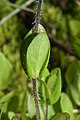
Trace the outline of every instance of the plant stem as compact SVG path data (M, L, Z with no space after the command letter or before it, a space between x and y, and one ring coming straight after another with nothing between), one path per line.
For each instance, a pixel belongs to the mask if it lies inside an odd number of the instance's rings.
M48 104L46 102L46 117L45 115L46 119L47 120L48 120Z
M35 105L36 110L37 120L38 120L42 119L40 118L40 114L39 105L37 92L36 85L36 80L38 79L32 79L33 88L33 92Z
M41 120L40 112L38 98L38 94L36 86L36 82L37 78L36 79L32 79L33 89L34 100L35 104L36 112L37 120ZM37 7L37 11L35 17L35 23L33 31L33 33L37 33L38 29L38 25L40 22L41 11L43 0L38 0Z
M34 32L37 33L38 27L38 25L40 22L41 11L43 0L38 0L37 7L37 11L35 17L35 23L34 28Z

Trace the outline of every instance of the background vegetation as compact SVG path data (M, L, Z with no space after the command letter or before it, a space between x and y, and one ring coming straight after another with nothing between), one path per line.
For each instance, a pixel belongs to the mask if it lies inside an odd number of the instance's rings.
M27 81L27 76L24 72L21 65L20 60L20 47L21 43L28 31L32 28L34 20L34 17L36 9L36 4L34 0L29 0L30 4L26 6L26 0L0 0L0 52L0 102L1 120L10 120L13 118L10 116L15 116L20 117L21 115L24 116L24 111L26 111L26 116L28 117L29 116L28 112L28 108L26 104L25 97L27 98L26 91L26 87L29 92L30 92L30 88L31 84ZM62 109L62 112L67 111L73 116L74 112L74 117L71 118L73 119L80 120L80 1L78 0L45 0L43 4L43 6L41 18L41 23L45 28L49 37L51 44L51 53L49 65L48 67L50 71L54 68L56 67L60 67L62 75L62 92L64 92L68 95L70 104L71 106L71 111L67 110ZM59 101L56 103L58 106L57 112L61 111L59 108ZM67 104L68 107L69 105L68 100L63 104ZM2 62L5 62L4 67L2 66ZM13 119L17 120L17 117ZM73 114L71 112L73 109ZM14 11L19 10L16 12ZM24 117L23 120L25 120Z

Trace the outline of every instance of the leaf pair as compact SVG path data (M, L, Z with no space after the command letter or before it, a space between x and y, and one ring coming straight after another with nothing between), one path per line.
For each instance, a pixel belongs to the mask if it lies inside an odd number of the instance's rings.
M62 92L60 97L58 101L53 105L54 112L55 114L58 113L68 113L70 116L70 120L73 120L74 118L73 107L72 103L70 99L66 93Z
M49 40L44 28L42 27L44 26L39 25L38 32L35 36L35 34L33 34L32 30L28 33L24 41L22 42L20 55L21 61L23 68L24 69L27 74L28 72L29 77L34 78L34 79L38 77L39 77L40 74L46 66L47 66L50 54L50 45Z
M54 68L56 69L53 69L47 79L47 83L46 83L42 80L39 81L43 84L45 93L47 105L48 103L50 105L56 103L58 100L61 94L61 72L59 68Z

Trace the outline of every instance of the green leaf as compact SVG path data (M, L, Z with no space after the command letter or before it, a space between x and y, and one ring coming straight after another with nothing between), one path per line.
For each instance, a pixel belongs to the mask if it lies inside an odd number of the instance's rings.
M49 90L50 88L51 96L51 103L53 104L57 102L61 94L62 83L61 80L61 72L59 68L56 68L51 71L51 74L50 79L49 77L47 84ZM57 94L56 95L56 93L57 93Z
M7 88L7 87L11 81L12 73L12 66L5 56L0 52L0 90L2 90L6 88Z
M80 61L74 61L74 62L70 64L68 68L65 76L70 90L72 97L76 104L80 106Z
M68 94L62 93L61 96L60 103L62 112L66 112L70 114L71 120L75 119L74 118L73 111L73 106L68 96L66 95Z
M26 55L27 49L33 38L33 35L31 34L27 36L26 36L21 45L20 52L20 58L22 66L26 74L27 74L26 61Z
M15 113L11 111L9 111L8 114L9 120L13 120L12 119L15 115Z
M70 117L68 113L59 113L55 114L52 118L51 116L51 119L48 120L70 120Z
M34 100L30 94L28 96L28 101L27 105L28 107L28 111L30 118L34 118L32 117L36 116L36 112L35 107Z
M48 69L46 67L42 72L40 76L40 79L44 81L46 80L46 79L50 74Z
M50 75L47 80L47 85L44 81L40 80L41 83L42 81L43 87L44 85L46 99L47 104L52 105L50 104L55 104L58 100L61 94L61 85L62 87L61 83L62 85L61 80L61 73L59 68L54 68L56 69L52 70ZM57 94L56 95L56 93L57 93Z
M25 38L22 42L20 50L20 57L22 66L25 72L26 73L27 73L27 69L26 65L27 67L26 56L27 50L29 46L33 39L34 38L39 34L41 33L45 33L46 35L46 32L43 26L39 24L38 29L38 30L37 34L33 34L33 28L29 31Z
M36 35L33 34L33 29L31 29L25 37L23 41L22 42L20 49L20 57L22 66L25 72L26 73L27 73L26 62L26 53L29 45L35 36L40 33L44 33L42 32L46 33L46 32L43 26L39 24L38 31Z
M50 45L49 40L46 34L44 33L40 33L42 34L38 34L33 40L30 44L27 51L26 62L27 60L27 69L29 77L34 78L34 79L38 77L39 77L40 71L41 73L43 69L47 66L49 58L50 50Z

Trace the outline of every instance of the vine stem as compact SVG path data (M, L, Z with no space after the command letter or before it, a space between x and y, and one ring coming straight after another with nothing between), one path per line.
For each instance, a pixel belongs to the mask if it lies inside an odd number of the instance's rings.
M32 79L33 91L34 99L36 111L37 119L38 120L42 119L40 117L40 112L39 105L37 92L36 85L36 80L38 79Z

